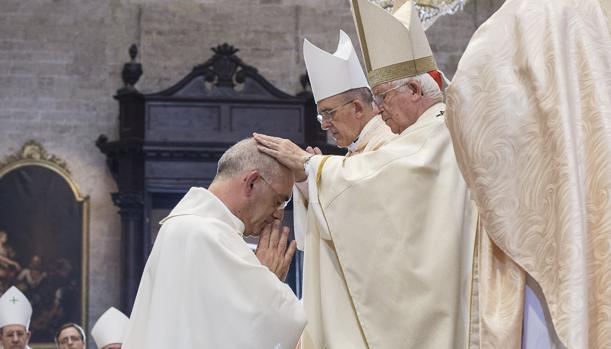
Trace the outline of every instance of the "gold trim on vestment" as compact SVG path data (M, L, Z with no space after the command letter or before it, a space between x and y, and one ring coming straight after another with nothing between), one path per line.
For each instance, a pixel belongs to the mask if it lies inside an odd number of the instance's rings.
M322 173L322 169L325 163L329 158L330 156L326 155L328 156L324 156L318 166L316 176L316 184L318 191L320 188L320 181Z
M479 338L480 329L479 322L479 274L479 254L480 242L482 231L481 215L478 212L477 217L474 250L472 260L472 276L470 282L470 288L468 304L469 304L469 313L467 337L467 348L471 348L475 349L480 347Z
M414 76L436 70L438 69L435 60L431 55L413 60L402 62L372 70L368 69L368 79L369 83L372 88L383 83Z
M344 281L346 285L346 291L348 292L351 306L355 313L358 323L358 328L367 347L371 346L370 345L366 336L363 329L363 325L361 321L361 315L354 303L354 297L350 287L348 285L347 280L344 275L345 275L345 271L340 258L339 257L339 253L335 247L335 243L333 239L333 235L331 230L326 216L325 209L323 209L321 204L321 212L327 228L327 230L332 240L320 240L321 242L329 245L333 250L337 258L337 262L339 265L341 273L341 277ZM316 181L318 200L319 205L320 203L320 182L322 174L322 170L326 161L330 159L330 155L326 155L321 161L318 166L316 176Z
M361 18L360 9L358 4L358 0L352 0L352 2L354 13L356 25L361 45L361 49L363 54L363 58L365 62L366 71L368 72L372 70L372 68L369 56L367 42L365 35ZM371 81L370 84L371 86Z

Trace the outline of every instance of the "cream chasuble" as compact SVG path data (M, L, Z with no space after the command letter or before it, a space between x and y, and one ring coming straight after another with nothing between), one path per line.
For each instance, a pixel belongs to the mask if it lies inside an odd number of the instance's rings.
M361 132L357 141L355 142L353 147L350 147L346 156L349 156L378 149L378 148L396 138L398 135L394 134L382 119L381 115L378 114L371 119L365 126Z
M457 166L443 114L444 104L433 106L396 139L377 150L348 157L332 156L313 156L309 168L309 213L321 224L307 232L304 290L304 302L310 323L302 338L303 348L352 348L353 338L346 344L336 342L330 345L326 342L329 329L325 327L326 313L346 310L331 299L325 300L325 273L321 270L320 277L309 279L312 267L317 268L315 258L308 259L311 241L334 245L337 258L336 269L328 272L344 277L357 324L363 340L359 347L374 348L465 348L467 341L468 296L470 289L472 253L477 215ZM312 255L322 260L324 249L313 249ZM322 314L311 318L311 312Z
M449 127L460 167L479 207L483 229L480 236L474 283L473 325L472 346L476 348L611 348L611 32L604 8L609 8L609 0L508 0L473 36L460 62L454 78L447 91Z
M320 240L319 227L322 223L311 211L307 210L308 195L306 182L304 188L294 188L294 211L295 233L299 248L304 251L305 240L304 264L303 301L308 321L302 340L302 349L343 348L367 348L337 256L333 242L328 239ZM351 151L345 156L349 156L377 149L397 137L384 122L380 115L376 115L365 125Z
M398 137L398 135L394 134L382 119L381 115L377 114L365 126L361 132L356 142L352 143L352 150L347 151L346 157L377 149ZM294 213L294 233L298 249L304 251L304 243L308 224L307 211L309 197L308 196L308 186L307 181L296 183L293 191Z
M294 349L305 325L305 315L301 305L291 289L261 264L242 238L244 224L217 198L204 188L192 188L162 223L163 224L145 268L131 315L123 349L181 348L214 349L281 349Z

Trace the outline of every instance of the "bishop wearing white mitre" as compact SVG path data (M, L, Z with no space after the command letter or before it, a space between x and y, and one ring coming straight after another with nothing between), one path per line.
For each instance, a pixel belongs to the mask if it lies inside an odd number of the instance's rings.
M320 268L306 262L304 269L304 301L309 319L308 327L302 338L302 348L341 347L344 340L355 348L465 348L468 344L468 324L471 271L477 214L466 185L457 165L440 98L430 96L420 83L412 81L423 75L434 89L440 90L431 73L436 67L429 45L412 3L407 2L392 14L364 0L353 3L359 34L364 53L369 82L376 95L376 87L402 79L408 81L380 95L382 116L400 136L377 150L347 157L309 154L287 140L263 135L254 135L262 149L294 170L296 178L308 177L308 208L321 224L314 230L306 230L305 253L307 257L310 239L325 244L327 239L333 242L339 263L320 272L320 279L309 282L309 270ZM411 124L394 124L389 113L392 101L407 100L402 114L414 109L409 100L420 101L418 106L427 105L420 112L412 113L414 120ZM347 293L336 292L337 300L326 300L325 273L345 279ZM413 98L412 84L418 88L418 98ZM334 319L332 311L338 311L343 318ZM340 333L357 333L343 338Z
M318 118L323 129L328 129L335 139L337 145L348 149L347 157L378 149L397 137L384 122L373 101L373 96L355 50L350 39L346 33L340 30L340 40L333 55L315 46L305 38L303 45L304 59L319 114ZM325 328L325 344L330 347L347 347L355 349L365 347L364 339L341 268L333 240L320 232L326 231L320 227L326 224L313 210L308 210L308 181L297 182L294 192L294 210L295 234L298 248L304 251L304 306L309 323L305 330L304 339L320 332L320 328ZM309 343L306 339L302 344L302 348L307 348Z
M11 286L0 298L0 340L2 348L29 349L28 343L31 336L29 329L30 322L32 314L32 307L25 295L15 286Z
M96 322L92 328L91 335L99 349L121 349L125 334L128 325L129 319L125 314L113 307L110 307Z

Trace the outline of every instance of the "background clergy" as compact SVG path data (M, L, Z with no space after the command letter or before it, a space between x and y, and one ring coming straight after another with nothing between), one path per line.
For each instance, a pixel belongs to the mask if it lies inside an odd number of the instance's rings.
M457 164L444 115L444 107L439 86L428 72L436 68L426 37L411 2L399 7L393 16L377 6L364 0L353 3L370 82L374 88L394 84L396 80L404 79L402 83L378 93L383 117L395 132L400 133L398 138L376 150L348 157L311 155L287 140L263 135L255 135L263 150L294 170L297 177L304 176L304 162L307 170L310 209L323 223L319 234L333 241L366 348L467 348L469 286L477 213ZM311 333L317 335L302 339L302 344L315 348L327 348L325 333ZM370 53L372 47L383 52Z
M132 313L123 347L128 349L163 348L265 348L294 349L305 325L305 316L302 306L290 288L283 281L295 250L295 243L287 244L288 228L281 229L282 210L288 202L294 182L293 173L271 157L258 151L254 140L246 139L232 146L219 160L217 174L209 188L192 188L165 219L145 268ZM243 234L261 235L256 256L243 239Z
M32 307L28 300L22 292L13 285L0 297L0 341L3 349L22 349L29 348L28 343L31 336L29 328L32 312Z
M113 307L110 307L96 322L92 328L91 335L99 349L121 349L125 334L128 325L129 319L125 314Z
M68 322L60 326L56 333L55 337L56 349L85 349L87 345L87 339L84 331L82 327L75 323Z
M298 248L305 250L303 300L308 322L302 339L302 348L327 346L331 348L342 347L357 349L366 347L359 321L351 300L339 262L333 241L328 236L320 234L320 225L325 223L307 209L309 199L308 195L307 180L296 184L294 191L294 212L295 232ZM339 147L346 148L349 156L376 149L392 140L395 136L377 112L368 83L350 39L344 32L340 31L338 46L333 55L313 45L306 39L303 46L304 58L319 113L318 117L322 129L329 130ZM325 345L313 345L313 338L324 339Z
M474 279L472 348L558 348L611 348L611 199L611 28L609 20L611 0L508 0L473 36L460 62L455 76L448 90L448 123L460 167L480 209L482 229L478 241Z

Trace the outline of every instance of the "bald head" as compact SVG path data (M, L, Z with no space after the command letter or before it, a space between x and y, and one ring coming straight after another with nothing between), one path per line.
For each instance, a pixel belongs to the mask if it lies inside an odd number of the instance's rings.
M256 142L252 137L239 142L227 150L218 162L217 174L210 186L209 190L227 206L231 212L243 222L245 226L244 234L259 234L264 225L281 218L283 205L289 200L294 182L294 175L292 171L270 156L263 153L258 150Z
M257 142L251 137L242 140L228 149L219 160L215 180L225 180L239 176L249 171L258 170L264 178L272 180L292 175L292 171L270 156L261 152L257 148Z

